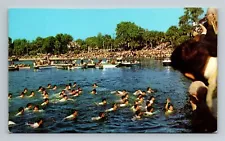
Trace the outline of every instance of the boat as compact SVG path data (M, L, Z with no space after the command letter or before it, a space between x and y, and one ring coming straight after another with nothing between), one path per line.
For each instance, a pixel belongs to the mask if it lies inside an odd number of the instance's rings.
M18 68L20 69L30 69L30 66L26 66L22 67L22 66Z
M124 61L126 62L122 62L117 65L117 67L131 67L140 65L140 62L136 61L134 62L130 62Z
M164 59L162 62L164 67L165 66L171 66L171 60L168 58Z
M50 69L56 67L51 65L45 64L47 65L36 65L32 67L35 69Z
M103 64L103 68L116 68L118 66L115 64Z
M19 67L13 66L9 66L8 69L10 71L19 71Z

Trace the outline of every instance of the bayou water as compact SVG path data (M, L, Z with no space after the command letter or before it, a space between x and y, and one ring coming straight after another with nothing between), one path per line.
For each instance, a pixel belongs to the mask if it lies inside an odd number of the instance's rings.
M176 71L169 67L164 67L161 60L142 60L140 66L128 68L113 68L97 69L91 68L87 69L65 70L55 69L57 68L36 70L32 69L9 72L9 88L8 86L9 92L13 94L13 98L9 100L9 119L17 124L9 128L9 131L13 133L188 133L192 132L191 125L190 105L188 101L188 96L187 92L190 81L183 76L180 72ZM99 115L98 113L111 107L112 103L120 98L111 92L126 89L129 93L129 100L132 105L135 98L132 94L138 89L146 91L146 87L150 87L156 92L152 94L155 98L154 108L158 113L150 117L145 117L140 120L135 121L131 120L134 114L130 109L130 107L120 108L117 112L107 113L107 120L97 122L90 119ZM19 117L15 117L19 107L25 107L27 103L31 103L39 105L44 101L41 95L37 90L39 86L47 87L48 83L59 86L56 91L51 90L47 90L50 97L50 104L42 110L45 110L40 113L25 112L25 114ZM65 88L65 84L76 82L84 90L81 96L73 98L75 100L62 103L51 103L51 100L58 98L55 95ZM175 111L172 115L166 116L164 112L165 103L167 98L170 98L174 107ZM18 97L24 88L28 88L28 95L31 91L35 91L35 97L22 99ZM24 124L27 123L33 123L39 118L43 118L44 122L41 128L34 129ZM62 119L72 113L74 109L78 110L78 117L76 121L63 121ZM101 102L102 98L106 98L109 104L105 107L100 107L93 103L97 102ZM97 95L91 95L92 84L96 82L99 86L97 89ZM29 61L17 62L18 63L33 64Z

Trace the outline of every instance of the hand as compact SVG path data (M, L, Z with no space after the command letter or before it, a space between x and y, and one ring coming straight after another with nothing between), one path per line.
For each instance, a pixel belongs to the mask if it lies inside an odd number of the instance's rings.
M168 97L167 99L167 103L170 103L170 99Z

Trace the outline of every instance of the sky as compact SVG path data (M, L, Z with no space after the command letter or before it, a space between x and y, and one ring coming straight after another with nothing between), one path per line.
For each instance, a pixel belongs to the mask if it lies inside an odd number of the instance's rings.
M174 25L178 25L179 17L184 14L183 8L166 8L132 9L28 9L14 8L8 10L8 36L14 40L24 38L31 41L36 39L38 37L43 37L54 36L59 33L64 33L72 35L75 40L79 38L84 39L91 36L96 36L98 33L107 34L114 36L116 32L115 30L118 23L122 21L128 21L133 22L137 25L145 29L161 31L165 32L170 26Z

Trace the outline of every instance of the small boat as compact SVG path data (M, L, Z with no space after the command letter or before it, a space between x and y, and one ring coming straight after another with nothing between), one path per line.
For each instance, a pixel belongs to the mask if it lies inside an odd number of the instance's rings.
M171 64L171 60L168 58L164 59L162 62L164 67L165 66L170 66Z
M20 69L30 69L30 66L26 66L22 67L22 66L18 68Z
M103 64L103 68L114 68L118 66L114 64Z
M45 64L47 65L36 65L32 67L35 69L50 69L56 67L51 65Z
M140 62L137 62L137 61L133 63L131 62L122 62L117 65L117 67L131 67L135 66L140 65Z
M8 69L10 71L19 71L19 67L13 66L9 66Z

